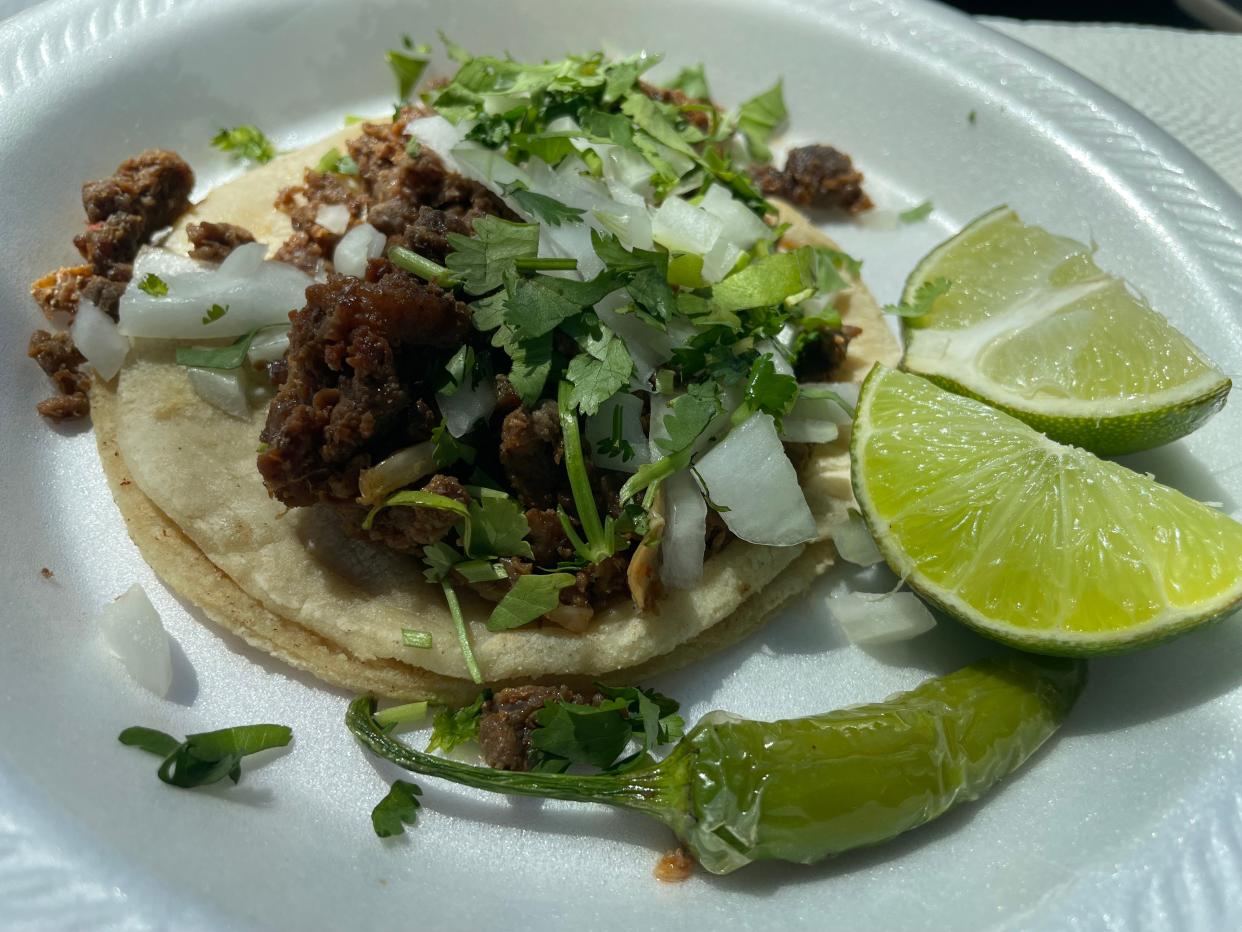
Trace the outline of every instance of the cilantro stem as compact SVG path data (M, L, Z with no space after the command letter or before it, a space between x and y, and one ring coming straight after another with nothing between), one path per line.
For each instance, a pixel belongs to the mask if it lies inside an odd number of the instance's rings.
M400 724L424 718L428 711L428 702L421 701L392 707L377 712L374 716L375 721L384 727Z
M571 401L572 385L567 381L561 381L558 390L558 407L564 450L565 462L575 505L587 542L584 555L592 563L600 562L614 552L611 527L606 530L601 523L586 467L578 426L576 410Z
M404 247L394 247L388 251L388 259L396 266L417 276L446 288L459 284L460 280L447 268Z
M456 630L460 646L468 671L473 682L480 685L483 681L481 674L473 653L458 599L454 587L445 579L441 579L440 583Z
M652 463L641 466L622 487L619 493L620 502L625 502L634 496L684 468L690 464L692 451L688 448L664 457Z
M563 270L577 270L578 266L577 258L517 258L515 262L515 268L520 271Z

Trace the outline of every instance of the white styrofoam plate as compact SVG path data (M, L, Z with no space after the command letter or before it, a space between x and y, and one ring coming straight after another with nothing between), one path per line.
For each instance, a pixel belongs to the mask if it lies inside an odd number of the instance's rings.
M590 807L503 799L426 780L422 823L403 840L378 842L367 814L397 772L364 756L341 724L347 697L270 661L206 624L158 583L126 536L101 474L89 429L49 429L32 411L48 383L21 352L38 315L26 292L31 279L73 258L70 238L82 221L77 187L145 146L176 148L197 168L201 193L236 170L207 144L218 127L253 121L288 149L337 128L345 112L386 112L392 90L382 54L403 32L434 41L436 28L475 49L532 57L596 48L665 50L672 66L705 60L718 98L732 104L783 75L793 120L789 141L830 141L857 158L881 207L899 210L931 197L937 210L929 223L890 230L833 227L883 301L892 300L913 261L949 231L1001 201L1055 230L1101 243L1100 263L1128 278L1235 377L1242 369L1242 200L1174 141L1111 96L1053 62L946 9L916 0L636 0L608 5L557 0L375 0L313 4L290 0L60 0L0 25L0 324L8 363L0 369L0 595L0 927L56 928L643 927L934 929L1232 928L1242 924L1242 760L1242 629L1228 622L1153 650L1093 664L1091 684L1063 733L993 796L891 844L810 868L767 865L663 887L650 874L670 836L641 817ZM986 645L950 623L910 643L868 653L845 645L825 613L826 581L747 642L655 685L683 700L689 720L717 706L754 718L795 716L880 697L976 657ZM151 758L116 744L119 729L138 722L180 734L257 720L292 724L294 746L247 772L240 787L184 793L158 783ZM100 606L138 579L148 588L176 640L174 698L160 703L129 682L93 628ZM1242 489L1242 414L1236 402L1190 439L1127 462L1235 514Z

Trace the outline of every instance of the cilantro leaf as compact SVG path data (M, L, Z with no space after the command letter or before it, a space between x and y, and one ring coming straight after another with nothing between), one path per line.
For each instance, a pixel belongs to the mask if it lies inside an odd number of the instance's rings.
M631 89L640 75L658 63L662 56L640 52L631 56L609 63L605 67L606 81L601 99L605 103L611 103L619 99Z
M412 42L407 48L409 53L389 49L385 57L397 81L399 101L403 102L407 100L419 81L429 61L430 48L426 45L412 46Z
M619 403L613 407L612 412L610 435L598 441L596 448L597 453L602 456L618 458L623 462L627 462L637 454L632 445L624 436L624 414L623 405Z
M930 200L926 200L916 206L898 214L898 219L903 223L909 224L925 220L933 211L934 207Z
M610 699L626 701L629 713L628 720L635 735L642 738L642 745L639 754L652 750L658 746L678 740L684 732L684 721L677 713L679 706L678 702L651 689L642 689L635 687L611 687L597 682L596 689Z
M765 162L770 161L772 154L767 146L777 127L785 121L787 112L783 96L783 82L779 80L772 88L745 102L739 110L737 120L738 130L746 140L749 153L754 160Z
M184 742L178 743L170 736L154 730L138 727L125 729L119 736L119 742L165 757L157 773L161 781L180 788L189 788L218 782L228 776L235 784L240 778L240 762L244 757L269 749L288 745L292 737L292 730L282 725L260 724L234 727L215 731L188 735Z
M634 363L624 343L610 332L600 349L592 353L581 353L571 360L565 375L574 388L570 395L570 404L588 415L595 414L601 405L625 386L634 370Z
M602 769L608 768L624 750L632 734L632 728L624 713L628 704L622 700L607 700L596 706L564 702L550 703L535 713L535 720L539 726L530 733L530 742L535 753L532 770L561 772L573 764L583 764Z
M371 819L374 830L378 837L385 838L404 834L405 826L415 824L421 804L418 798L421 794L421 789L414 783L398 779L392 785L389 792L372 810Z
M423 576L430 582L437 582L446 578L458 564L464 561L465 557L451 546L443 541L440 541L424 547L423 559L427 566Z
M469 464L474 462L476 451L474 447L456 438L448 431L446 422L443 420L432 432L431 441L433 445L433 456L437 469L444 469L460 460Z
M711 307L727 312L778 304L815 286L814 253L810 247L801 247L791 252L774 253L755 260L740 270L731 274L712 288Z
M632 91L624 97L621 108L623 113L630 117L637 126L653 139L676 152L697 160L698 154L691 142L701 140L701 133L690 127L679 129L666 114L661 105L644 94Z
M677 298L669 284L666 275L657 268L651 267L635 273L626 286L627 291L636 304L654 319L662 324L670 319L677 309Z
M209 309L204 314L201 322L205 325L217 321L226 315L230 306L226 305L221 306L217 303L213 303Z
M582 447L577 414L571 399L573 388L568 381L562 381L558 388L558 413L560 422L565 465L571 488L574 504L586 538L585 543L579 538L563 510L558 513L564 531L579 555L590 564L600 562L615 552L618 545L613 517L608 516L601 522Z
M347 154L342 154L339 149L334 147L325 152L316 165L316 171L320 173L329 173L355 176L359 174L359 168L355 161Z
M433 638L431 633L426 631L407 628L402 628L402 643L406 646L419 649L430 649L433 645Z
M568 206L552 197L531 191L522 180L517 180L501 186L504 195L513 198L524 211L535 216L538 220L551 226L560 226L566 223L582 223L585 210Z
M699 64L683 68L666 87L682 91L690 98L701 100L709 100L711 95L705 72L704 64Z
M925 282L917 288L910 303L884 305L883 311L905 317L919 317L930 311L935 301L949 291L952 283L947 278L938 277Z
M664 452L670 454L684 450L694 443L720 411L719 397L716 387L707 383L696 383L688 386L686 393L673 400L663 422L666 437L656 437L655 444Z
M491 216L484 216L475 220L473 226L475 235L470 237L454 233L448 234L447 239L454 251L447 256L445 264L462 282L465 290L470 294L479 295L496 289L504 282L504 273L514 267L514 259L537 257L539 242L539 228L537 224L515 223Z
M798 383L794 376L777 372L773 360L769 354L757 358L752 367L743 402L735 411L731 420L734 425L740 424L756 411L762 411L773 416L779 424L781 418L791 410L798 396Z
M158 276L153 273L148 273L138 285L138 288L145 293L154 297L160 297L168 294L168 286L166 282Z
M226 346L180 346L176 348L175 358L178 365L191 367L217 369L235 369L241 367L245 360L250 346L257 333L266 328L261 326L239 337L232 343Z
M484 332L494 330L502 325L505 321L508 295L506 291L499 291L486 297L478 299L470 304L472 325L477 331Z
M469 379L471 389L475 386L478 380L475 374L476 360L474 349L466 343L458 349L445 365L444 370L444 382L437 387L437 393L447 397L454 395Z
M439 579L440 585L453 622L459 645L467 671L472 681L477 684L482 683L482 675L474 656L465 622L455 590L451 583L446 579Z
M396 491L382 502L374 506L367 515L362 524L364 530L371 528L375 517L381 510L396 506L420 507L446 511L456 514L463 518L469 518L468 507L456 499L432 492L413 490Z
M429 753L438 750L447 754L459 745L477 739L483 706L492 696L491 690L483 690L470 705L455 710L445 709L435 715L432 733L426 749Z
M478 559L490 559L495 557L516 556L534 558L529 542L525 539L530 530L524 511L518 502L506 495L490 490L482 490L482 495L477 501L472 499L468 507L469 517L465 545L466 555Z
M549 334L564 321L596 303L619 287L621 279L615 274L605 271L588 281L558 278L544 275L520 276L513 274L506 275L507 298L505 320L521 340Z
M531 574L519 576L511 588L493 610L487 622L487 629L494 632L520 627L536 620L556 608L559 603L559 591L574 584L577 577L568 573L548 574Z
M592 108L584 110L579 114L579 122L588 139L594 142L617 145L628 150L637 151L634 132L634 124L623 115Z
M264 164L276 156L276 149L269 139L256 125L239 125L230 129L222 128L212 140L211 146L233 155L235 159Z
M653 268L666 275L670 256L665 252L635 248L631 250L624 248L616 236L591 229L591 238L594 251L610 272L617 273L639 273Z
M553 337L550 331L538 337L519 340L513 339L503 345L513 361L508 377L512 386L524 404L530 406L536 403L541 395L550 373L553 344Z

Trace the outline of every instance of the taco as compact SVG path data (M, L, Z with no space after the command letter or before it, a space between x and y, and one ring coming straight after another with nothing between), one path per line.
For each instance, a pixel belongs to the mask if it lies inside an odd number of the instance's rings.
M847 391L878 361L895 365L899 348L853 263L790 204L764 200L763 192L857 208L867 206L848 158L843 171L756 168L748 175L727 159L736 126L710 104L641 83L636 76L592 57L561 62L557 74L587 101L571 119L538 65L528 72L525 113L489 125L489 89L470 77L475 111L461 105L463 73L528 66L475 58L421 107L357 127L246 172L180 214L159 246L138 251L117 304L119 332L133 343L115 381L93 380L89 403L104 467L132 537L159 576L211 620L257 647L338 686L403 698L465 702L486 684L637 679L686 664L747 634L833 562L831 534L849 507Z

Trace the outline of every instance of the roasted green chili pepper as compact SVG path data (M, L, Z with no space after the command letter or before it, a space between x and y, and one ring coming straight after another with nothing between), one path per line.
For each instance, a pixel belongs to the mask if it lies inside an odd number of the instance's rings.
M705 716L663 761L634 771L593 775L518 773L468 765L418 752L388 736L373 718L374 700L364 695L350 704L346 725L374 752L408 770L498 792L605 803L644 811L668 825L708 871L724 874L761 858L808 863L860 846L878 843L933 819L957 803L976 799L1030 756L1054 732L1075 701L1086 678L1081 662L1016 655L979 662L883 702L804 718L769 722L745 721L718 711Z

